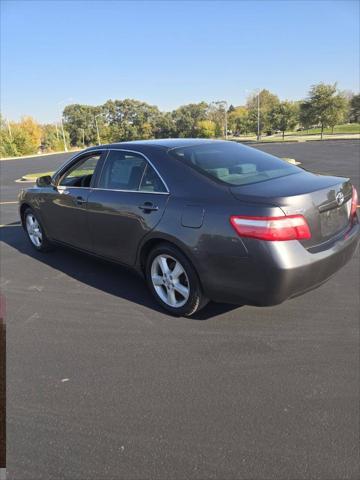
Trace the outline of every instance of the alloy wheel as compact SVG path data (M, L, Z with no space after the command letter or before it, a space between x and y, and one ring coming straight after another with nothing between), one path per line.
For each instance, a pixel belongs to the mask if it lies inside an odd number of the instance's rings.
M26 229L30 239L34 246L38 248L41 247L42 243L42 233L41 228L35 216L31 213L29 213L26 217Z
M162 254L154 258L151 265L151 280L154 288L157 294L164 303L173 308L179 308L183 306L189 298L190 292L190 284L185 269L177 259L169 255Z

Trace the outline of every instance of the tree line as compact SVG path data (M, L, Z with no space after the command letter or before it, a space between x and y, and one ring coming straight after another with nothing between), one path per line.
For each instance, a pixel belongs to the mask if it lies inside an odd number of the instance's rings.
M321 139L325 128L333 128L340 123L360 122L360 94L339 92L336 85L320 83L311 87L306 99L299 101L280 101L278 96L265 89L253 93L247 100L246 105L235 107L223 101L209 103L203 102L184 105L170 112L161 112L158 107L134 99L110 100L99 106L72 104L64 107L61 124L40 125L30 117L25 117L19 122L9 122L1 117L1 156L15 156L36 153L40 148L44 151L59 151L72 147L84 147L100 143L107 143L141 139L179 137L221 138L229 134L235 136L255 134L259 137L282 131L283 138L287 131L320 127Z
M41 151L49 152L64 151L64 142L60 128L57 124L40 124L29 116L25 116L18 122L11 122L0 116L0 157L8 157L34 154ZM65 143L68 147L70 144L70 137L67 131L64 130Z

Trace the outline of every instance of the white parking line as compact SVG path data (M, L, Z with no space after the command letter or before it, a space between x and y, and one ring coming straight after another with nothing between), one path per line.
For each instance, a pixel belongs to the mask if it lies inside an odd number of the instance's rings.
M14 180L15 183L35 183L36 181L36 179L30 180L24 180L21 178Z

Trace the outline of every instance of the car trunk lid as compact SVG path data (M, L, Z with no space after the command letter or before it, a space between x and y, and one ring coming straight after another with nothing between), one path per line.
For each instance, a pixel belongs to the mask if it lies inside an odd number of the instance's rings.
M352 192L352 187L349 179L337 177L317 175L306 171L301 172L279 178L247 185L229 187L232 194L241 201L264 204L269 204L280 207L286 216L300 214L305 217L311 231L311 238L300 242L307 248L319 245L326 242L348 227L350 219L350 215Z

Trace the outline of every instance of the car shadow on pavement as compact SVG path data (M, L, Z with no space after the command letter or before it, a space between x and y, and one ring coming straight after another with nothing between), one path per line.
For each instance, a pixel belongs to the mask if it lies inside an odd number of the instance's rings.
M151 296L144 281L137 273L130 269L66 247L57 247L49 253L40 253L32 248L19 222L0 227L0 241L15 249L20 253L28 256L87 285L110 294L144 306L164 314L164 311ZM239 307L235 305L210 303L190 318L194 320L207 320Z

